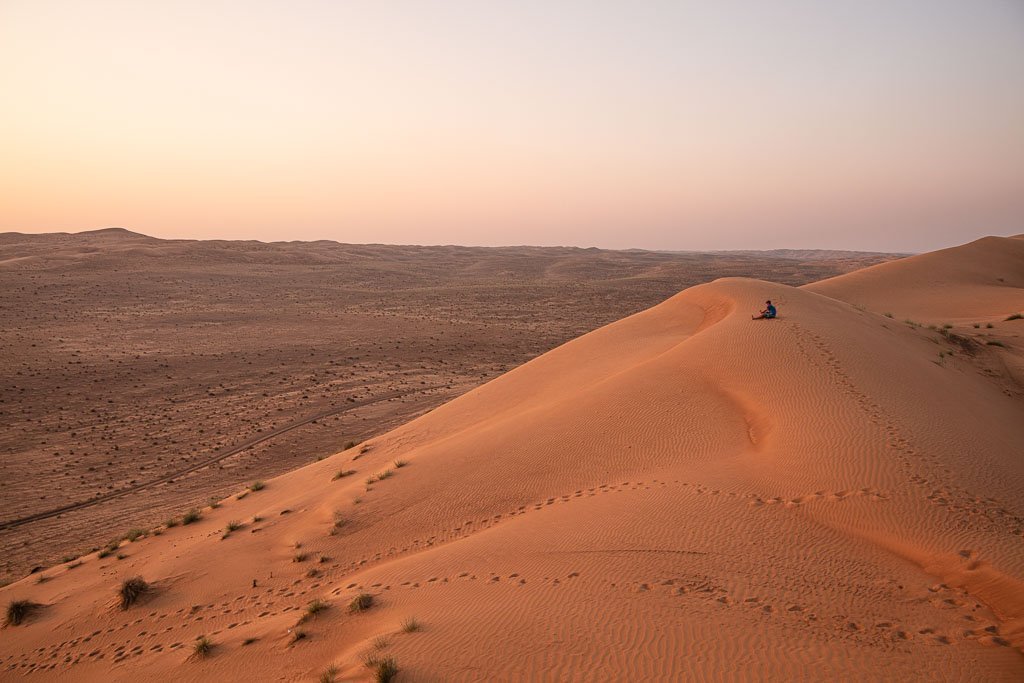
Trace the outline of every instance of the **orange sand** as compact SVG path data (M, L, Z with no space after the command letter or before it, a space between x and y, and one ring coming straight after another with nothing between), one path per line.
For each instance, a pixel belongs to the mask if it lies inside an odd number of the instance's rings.
M87 556L80 567L57 566L0 590L4 603L22 597L45 605L23 625L0 634L0 670L8 677L32 671L32 680L315 680L332 663L340 681L371 678L362 661L369 652L396 659L400 681L598 680L1020 680L1024 675L1024 425L1021 386L991 368L1020 357L1024 320L1002 321L1024 306L1024 240L988 238L962 247L885 264L802 288L734 277L687 289L662 304L576 339L380 438L269 481L264 489L204 511L201 521L121 546L125 558ZM127 611L114 606L119 581L134 574L154 583L154 590ZM964 343L902 320L996 321L994 329L955 326ZM752 322L748 316L768 297L779 305L780 320ZM350 615L346 605L359 591L373 594L376 603L364 613ZM207 659L190 658L192 643L202 633L215 643ZM331 607L300 625L302 610L315 597ZM423 629L405 634L400 625L412 616ZM393 476L367 485L367 478L390 468ZM230 519L244 525L222 539ZM296 628L309 637L289 643ZM333 481L342 468L357 473Z

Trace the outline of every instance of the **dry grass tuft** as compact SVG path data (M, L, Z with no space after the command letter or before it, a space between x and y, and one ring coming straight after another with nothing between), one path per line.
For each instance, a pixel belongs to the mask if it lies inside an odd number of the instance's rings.
M9 603L6 611L5 626L15 626L23 624L33 613L41 607L40 604L27 600L16 600Z
M349 611L355 613L363 612L369 609L373 604L374 599L372 595L365 593L360 593L349 603Z
M205 636L201 636L197 638L193 647L193 656L198 659L202 659L208 657L211 653L214 646L212 640Z
M150 590L150 585L140 576L136 576L123 581L118 593L120 602L121 609L125 610L132 606L141 596Z
M403 621L402 626L402 631L406 633L410 633L420 631L422 628L422 624L414 617L410 617Z

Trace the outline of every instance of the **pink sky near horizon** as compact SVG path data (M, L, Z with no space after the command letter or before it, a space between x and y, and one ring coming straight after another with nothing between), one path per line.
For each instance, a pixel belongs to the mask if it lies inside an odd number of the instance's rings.
M838 248L921 252L991 234L1024 233L1024 6L1011 0L698 2L343 2L75 2L0 0L0 231L73 231L116 226L162 237L440 244L550 244L651 249Z

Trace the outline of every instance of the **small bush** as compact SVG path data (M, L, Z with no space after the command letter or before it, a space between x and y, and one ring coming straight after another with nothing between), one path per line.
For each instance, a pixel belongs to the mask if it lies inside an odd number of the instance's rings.
M132 529L124 535L123 539L130 542L134 542L140 538L144 537L148 535L148 531L143 529Z
M315 599L308 604L301 620L302 622L317 618L318 614L328 609L329 603L321 599Z
M82 566L83 562L84 561L78 560L67 564L67 569L71 570L79 567Z
M404 460L398 459L399 460L395 460L393 464L396 469L401 468L402 468L408 465L408 462Z
M422 629L422 625L415 617L411 617L402 622L402 631L406 633L410 633L419 631Z
M292 561L298 563L305 562L309 557L309 553L298 553L293 556Z
M225 528L226 532L230 533L231 532L241 529L243 525L240 521L234 520L229 521Z
M201 514L199 510L194 508L184 514L181 521L182 525L188 525L196 522L201 519Z
M249 490L254 492L262 490L265 488L265 483L258 480L249 486Z
M381 481L390 478L393 474L393 470L387 469L377 474L377 479Z
M330 665L322 672L319 678L319 683L335 683L337 674L339 673L339 668L334 665Z
M365 481L366 486L368 487L374 483L376 482L377 478L373 476L369 476Z
M119 596L121 609L126 610L132 605L145 593L150 589L149 584L140 576L136 576L123 581L118 594Z
M390 683L398 673L398 668L393 658L386 658L377 662L374 669L375 681L378 683Z
M173 528L179 525L179 521L174 518L170 518L165 522L165 526L168 528Z
M373 605L373 596L366 593L360 593L349 603L349 611L353 613L359 613L367 610Z
M289 641L289 645L293 645L298 642L307 638L308 634L302 630L296 630L292 632L291 637Z
M347 477L355 474L355 470L340 470L332 477L332 481Z
M207 636L200 636L196 641L193 647L193 655L197 658L201 659L209 656L212 651L214 644Z
M15 626L23 624L41 605L37 603L27 600L16 600L9 603L6 611L5 626Z
M1016 320L1020 319L1024 319L1024 315L1020 313L1014 313L1006 318L1005 320L1008 321Z
M212 509L218 509L221 505L219 500L211 497L208 501L208 506Z

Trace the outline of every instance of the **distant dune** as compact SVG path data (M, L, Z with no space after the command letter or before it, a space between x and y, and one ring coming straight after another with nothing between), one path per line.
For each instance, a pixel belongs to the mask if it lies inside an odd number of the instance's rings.
M686 289L658 305L570 341L388 433L202 509L200 519L37 573L0 590L3 599L35 602L23 625L8 627L0 640L1 670L40 680L315 680L333 666L339 680L370 680L381 661L394 660L400 681L596 680L1020 680L1024 675L1024 431L1022 387L1003 369L1023 355L1024 319L1009 320L1024 292L1024 241L989 237L962 247L903 259L801 288L749 278L725 278ZM124 580L137 574L152 585L133 606L121 610L115 594ZM779 304L779 320L751 321L766 298ZM905 324L902 319L951 321L951 328Z

